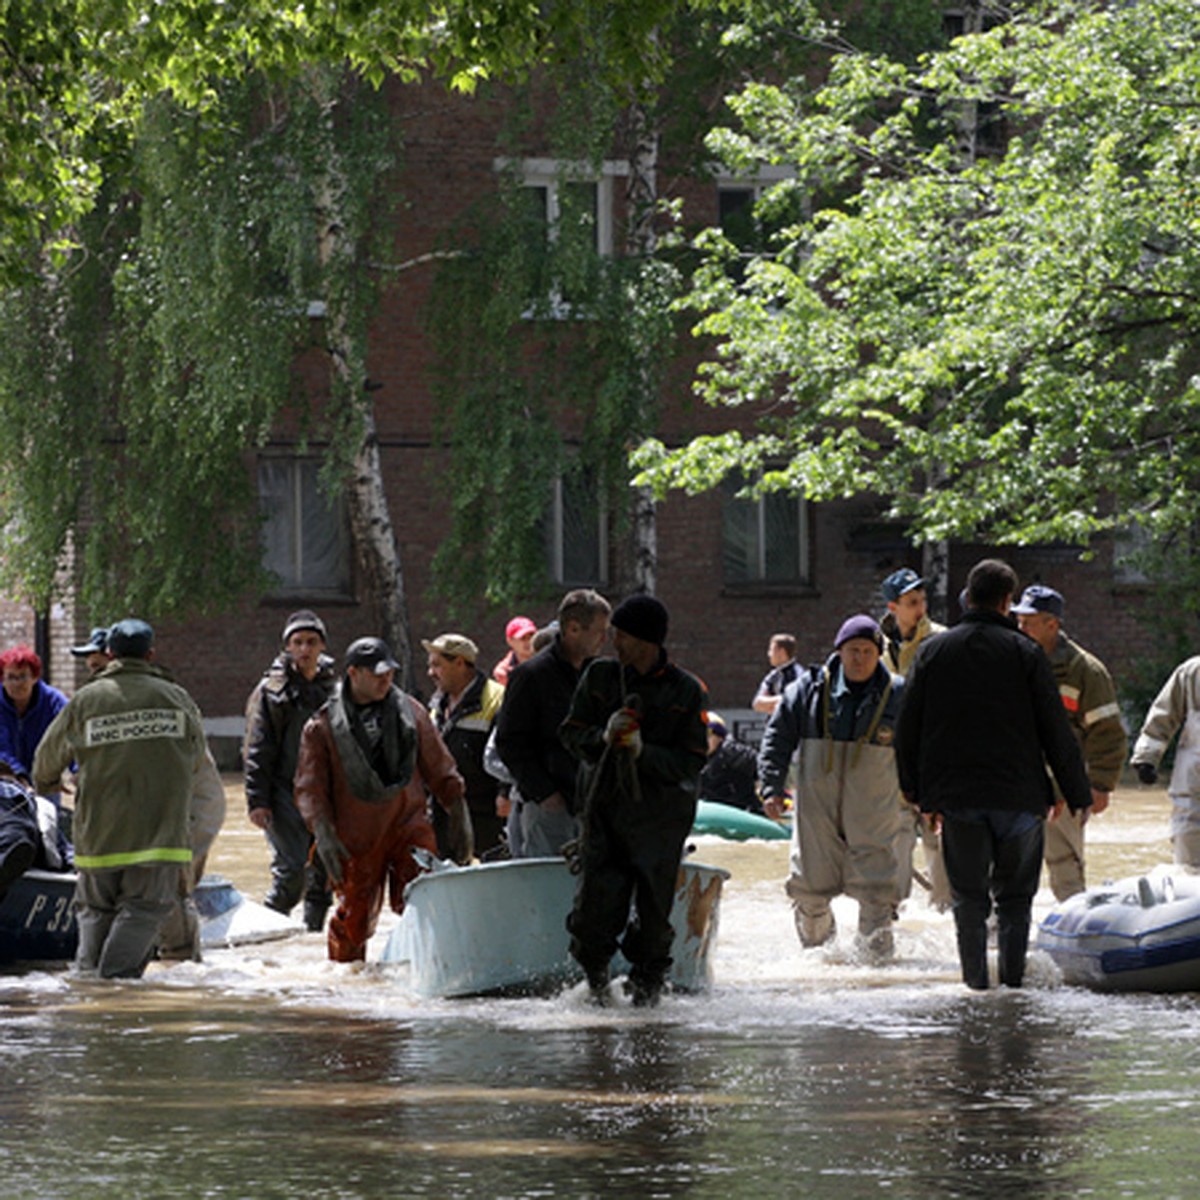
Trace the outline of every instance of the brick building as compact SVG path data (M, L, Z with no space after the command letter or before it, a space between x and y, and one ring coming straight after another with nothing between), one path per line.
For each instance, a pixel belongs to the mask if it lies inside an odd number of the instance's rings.
M669 643L677 660L704 678L717 708L746 707L766 667L766 638L777 630L795 633L804 662L823 657L842 618L855 611L881 612L879 580L900 565L920 566L920 555L869 499L817 505L775 496L754 505L718 491L694 498L674 494L658 507L658 593L673 614ZM315 488L316 448L304 455L283 426L256 465L261 487L274 503L268 538L272 565L293 582L272 595L252 596L218 616L173 623L142 613L159 628L159 659L172 668L217 728L229 734L237 727L246 694L275 653L285 616L300 605L317 608L328 624L333 652L376 627L376 617L358 589L346 530L298 528ZM431 589L430 561L447 532L447 517L434 485L451 464L437 441L429 340L422 319L437 261L408 270L384 296L373 329L367 372L380 386L374 396L384 475L404 568L413 645L448 626ZM511 163L512 145L500 146L504 107L493 92L469 98L395 84L389 96L405 129L403 162L392 184L404 198L395 222L394 260L420 260L438 247L454 218L479 198L498 193L500 168ZM1118 580L1106 552L1084 564L1074 548L1013 549L962 546L951 549L949 595L956 597L971 564L986 552L1006 555L1026 582L1041 580L1061 589L1068 599L1068 629L1110 665L1116 676L1153 652L1151 635L1135 620L1143 599L1139 586ZM83 638L91 624L125 615L76 613L65 604L41 622L11 603L2 613L5 644L37 638L55 684L70 692L80 678L64 647ZM659 187L681 197L689 226L714 224L762 181L699 178L669 169L660 170ZM713 410L682 399L665 407L660 436L670 444L747 419L743 410ZM595 181L598 236L617 246L624 213L622 163L613 160ZM600 529L602 567L590 582L616 600L631 588L627 553ZM507 613L481 606L470 620L453 623L478 641L487 666L501 656ZM543 189L551 212L556 169L548 148L528 134L520 165L530 187ZM514 607L542 623L552 615L552 601L532 599ZM424 682L423 660L413 671Z

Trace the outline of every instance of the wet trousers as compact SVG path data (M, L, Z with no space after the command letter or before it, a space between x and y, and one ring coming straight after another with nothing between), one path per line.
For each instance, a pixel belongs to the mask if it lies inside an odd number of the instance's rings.
M1200 796L1171 791L1172 814L1170 823L1173 845L1173 856L1175 862L1200 873Z
M829 901L842 892L859 902L859 933L867 937L892 923L899 900L900 870L895 856L902 818L897 804L853 796L830 795L813 789L801 799L793 828L789 878L786 885L801 942L806 946L819 945L835 933Z
M272 850L271 885L264 901L266 906L288 915L303 896L305 902L306 918L310 908L318 911L322 919L329 904L329 889L324 869L318 858L312 854L313 838L290 796L277 796L272 808L272 820L265 833ZM318 921L314 927L319 929L322 922Z
M178 863L149 863L119 868L80 869L77 877L75 901L79 940L75 963L78 971L98 973L103 978L136 978L141 976L157 948L160 927L175 905L179 889L180 867Z
M345 865L343 882L335 890L337 907L327 926L328 958L333 961L346 962L365 960L367 943L375 931L386 888L393 912L403 912L403 889L419 872L411 853L416 846L437 854L436 836L426 815L421 812L385 830L369 849L352 855Z
M942 846L952 894L962 981L975 990L989 987L987 959L987 921L995 904L1000 984L1020 988L1024 974L1033 899L1039 885L1043 853L1043 819L1031 813L981 809L955 811L943 815Z
M670 920L685 839L694 819L694 806L672 805L673 810L652 815L646 802L613 799L591 804L583 822L582 867L572 911L567 920L571 953L592 982L606 978L611 958L619 948L631 965L630 981L650 991L661 987L669 973L674 932Z

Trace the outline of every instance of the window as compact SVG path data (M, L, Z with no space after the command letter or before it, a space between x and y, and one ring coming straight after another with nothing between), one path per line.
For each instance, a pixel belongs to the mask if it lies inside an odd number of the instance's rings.
M767 493L757 500L737 497L745 481L741 476L727 478L722 486L722 558L724 581L729 584L805 584L809 582L809 543L808 510L806 502L792 495L778 492Z
M351 592L349 537L344 504L339 499L332 501L319 485L320 460L313 458L277 458L261 458L258 469L259 491L263 509L264 566L278 578L275 595L302 594L306 596L349 597Z
M548 566L553 582L564 586L598 586L607 582L607 520L594 475L591 471L575 471L558 477L555 482L549 507L544 523L544 539Z
M738 250L742 264L757 255L770 253L773 236L781 229L802 218L806 201L798 189L778 192L767 216L756 210L756 205L771 188L794 176L792 169L764 167L758 175L743 177L718 175L717 188L718 224L723 233ZM737 271L739 283L744 277L744 266Z
M628 171L626 163L604 163L598 172L591 165L536 158L519 160L496 159L496 169L515 172L528 217L532 248L540 255L552 250L552 277L537 284L527 316L535 316L535 303L540 296L549 299L548 310L537 304L537 314L564 317L580 314L572 309L572 295L583 295L583 280L599 256L612 256L614 245L613 178Z

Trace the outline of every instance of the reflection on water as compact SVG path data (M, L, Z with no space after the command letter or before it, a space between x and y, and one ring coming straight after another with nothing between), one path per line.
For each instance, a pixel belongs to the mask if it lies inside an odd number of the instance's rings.
M1198 1164L1196 1078L1200 1057L1200 1019L1195 997L1104 997L1055 986L1046 962L1035 963L1028 991L972 994L958 985L949 920L915 906L900 925L900 964L882 971L858 965L847 947L800 954L779 889L787 848L704 846L736 871L723 909L717 988L711 997L671 998L656 1012L589 1009L576 991L551 1000L419 1002L407 987L403 966L353 968L325 963L315 935L159 971L138 983L108 985L50 972L0 976L0 1196L422 1197L661 1196L963 1197L1184 1196ZM1131 848L1114 822L1111 845L1123 860ZM1106 854L1105 832L1097 832L1095 861Z

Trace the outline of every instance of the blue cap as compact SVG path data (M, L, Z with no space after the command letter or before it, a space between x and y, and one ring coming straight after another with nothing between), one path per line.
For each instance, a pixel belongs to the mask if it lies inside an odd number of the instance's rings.
M100 653L105 652L108 634L108 629L104 627L97 627L92 629L87 642L69 648L69 652L76 657L85 657L93 653Z
M899 599L905 593L926 586L926 580L910 568L901 568L886 577L881 586L882 595L886 601L893 602Z
M154 636L152 627L142 619L128 618L114 624L108 632L106 642L109 653L116 657L145 658L152 648Z
M1027 615L1037 613L1048 613L1060 619L1063 617L1065 605L1062 595L1055 589L1042 585L1030 585L1023 592L1017 604L1013 605L1011 612L1020 615Z

